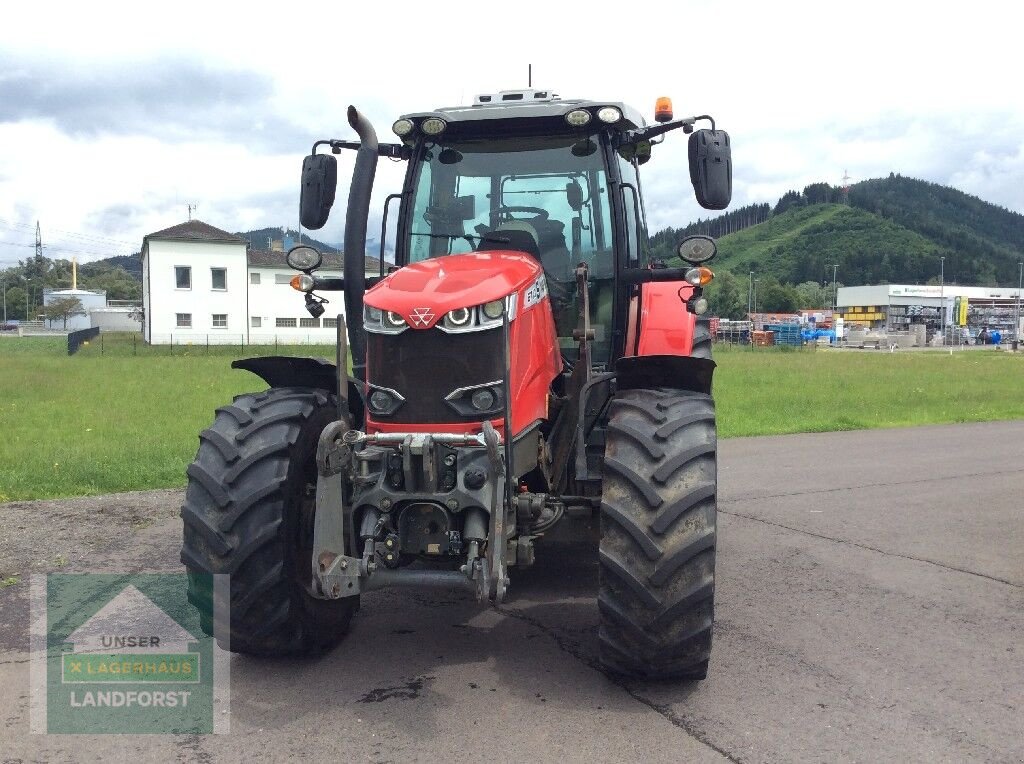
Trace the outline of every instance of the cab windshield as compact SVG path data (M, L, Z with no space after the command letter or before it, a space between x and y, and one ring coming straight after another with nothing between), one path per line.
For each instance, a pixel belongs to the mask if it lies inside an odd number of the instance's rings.
M530 138L469 140L423 145L414 190L411 218L407 226L410 263L433 257L477 251L516 250L536 257L546 273L559 335L571 346L572 329L576 326L574 269L580 263L588 263L591 280L591 306L597 346L605 343L611 326L612 278L614 273L612 219L607 177L597 137L547 136ZM599 292L607 292L605 306Z

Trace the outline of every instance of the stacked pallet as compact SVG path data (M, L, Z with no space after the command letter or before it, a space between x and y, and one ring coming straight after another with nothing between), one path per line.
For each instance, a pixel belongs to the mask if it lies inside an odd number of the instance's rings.
M775 344L774 339L774 333L771 331L755 331L751 334L753 346L771 346Z
M779 345L784 345L799 346L803 344L803 339L801 333L801 328L799 324L786 323L784 324L765 324L765 330L773 333L774 337L774 344Z

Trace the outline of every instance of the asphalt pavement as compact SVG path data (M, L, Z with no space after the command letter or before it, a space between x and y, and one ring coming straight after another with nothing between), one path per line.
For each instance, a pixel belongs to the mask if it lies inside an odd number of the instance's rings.
M365 595L351 633L338 649L316 660L260 660L238 656L231 658L231 733L223 736L45 736L29 734L26 586L0 589L0 758L6 761L58 760L219 761L308 759L386 762L454 760L501 761L1022 761L1024 750L1024 421L727 440L720 444L719 534L715 638L709 678L701 683L666 684L612 681L598 670L596 656L596 526L591 521L569 520L539 548L536 567L513 575L509 602L484 608L461 594L385 590ZM88 554L67 553L73 570L177 570L181 520L166 516L110 538ZM74 522L72 501L60 521ZM24 517L33 507L20 505L14 517ZM111 506L136 499L106 497ZM179 497L169 494L167 516Z

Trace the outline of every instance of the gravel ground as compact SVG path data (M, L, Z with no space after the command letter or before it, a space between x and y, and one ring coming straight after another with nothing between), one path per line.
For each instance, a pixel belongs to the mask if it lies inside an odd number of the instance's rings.
M0 591L0 623L27 623L29 578L32 574L58 571L97 570L96 562L124 550L138 547L138 537L149 527L177 516L184 494L184 489L167 489L67 499L25 501L0 504L0 581L6 585ZM25 649L23 633L0 628L0 649Z

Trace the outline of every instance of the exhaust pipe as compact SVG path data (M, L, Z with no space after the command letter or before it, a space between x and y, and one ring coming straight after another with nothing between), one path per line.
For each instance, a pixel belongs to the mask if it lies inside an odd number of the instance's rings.
M360 144L356 157L349 195L344 234L344 302L353 362L353 377L365 381L366 341L363 326L363 300L365 289L365 263L367 223L378 157L378 140L371 122L354 107L350 105L347 114L349 124L359 136Z

